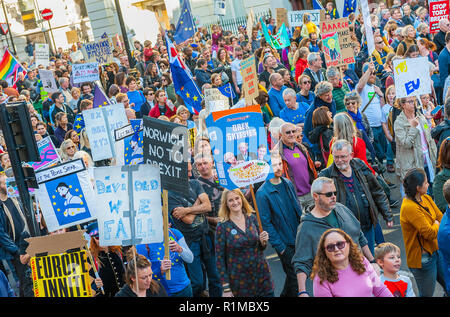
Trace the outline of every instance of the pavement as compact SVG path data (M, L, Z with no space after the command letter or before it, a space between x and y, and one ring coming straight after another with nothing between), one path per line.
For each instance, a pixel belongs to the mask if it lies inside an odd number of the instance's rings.
M394 226L391 228L387 228L386 224L380 215L380 223L382 227L384 237L386 242L391 242L400 247L401 251L401 257L402 263L400 273L407 276L412 280L415 293L418 297L418 293L414 278L412 274L407 267L406 256L402 233L399 219L401 202L397 207L392 210L394 217ZM275 296L279 296L283 288L285 279L285 274L283 270L281 262L275 250L269 245L265 252L266 257L269 263L273 280L275 285ZM393 199L397 200L401 199L399 188L399 182L394 173L385 173L384 175L387 180L397 185L394 189L391 190ZM440 297L444 296L444 291L440 284L436 282L436 288L433 297Z

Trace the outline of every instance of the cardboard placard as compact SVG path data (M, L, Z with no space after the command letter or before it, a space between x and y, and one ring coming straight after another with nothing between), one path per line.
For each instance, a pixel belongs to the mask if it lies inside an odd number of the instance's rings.
M78 83L89 82L93 82L99 80L100 80L99 73L99 64L96 62L93 63L75 64L72 65L73 81L76 85Z
M402 98L412 96L418 96L431 93L431 86L430 67L428 57L419 57L417 58L410 58L393 60L393 64L394 80L397 98Z
M85 44L83 44L82 51L84 56L87 63L96 62L101 66L112 63L114 62L113 55L112 51L113 49L108 39L102 39L96 42Z
M33 257L39 254L58 254L66 252L68 250L80 248L84 247L86 245L87 241L84 236L85 230L77 230L79 231L74 231L58 234L49 235L29 238L25 239L29 244L26 250L26 253Z
M30 263L32 271L34 297L92 297L91 280L89 273L90 264L88 264L86 251L81 251L43 256L35 257L31 258Z
M439 21L445 19L449 19L449 1L447 0L430 0L429 3L429 22L430 32L431 34L438 33L440 30L439 25Z
M32 162L30 163L34 169L36 171L55 165L60 162L59 154L56 148L51 140L50 135L37 142L37 146L40 154L41 162Z
M128 124L128 121L123 104L122 103L86 110L82 112L85 123L85 127L90 141L93 161L97 161L113 158L115 155L114 141L113 134L115 130Z
M209 89L206 89L204 92L205 104L205 108L208 114L209 114L215 111L220 111L229 109L229 102L228 98L223 95L217 88L213 88Z
M328 21L321 21L321 28L322 38L329 39L324 44L325 59L327 68L332 66L337 67L347 64L355 63L353 47L349 27L349 21L347 17L339 19L336 19Z
M182 193L187 193L189 189L188 180L188 161L190 160L189 147L189 141L187 127L182 125L145 116L144 121L143 141L144 143L144 164L155 164L160 166L162 188L175 191Z
M91 221L96 219L97 211L96 198L93 191L91 179L82 159L76 159L56 166L41 170L36 172L36 177L39 187L36 191L36 196L40 205L48 230L51 232Z
M58 91L58 89L54 75L53 71L51 70L39 69L39 73L40 79L43 85L43 89L50 94Z
M49 60L50 56L49 51L49 44L35 43L35 66L42 65L45 67L49 66L50 61Z
M283 24L284 23L287 27L291 26L289 25L288 14L288 10L285 8L276 8L276 17L277 29L279 29Z
M304 10L300 11L289 11L288 14L288 22L290 27L301 27L303 24L303 17L307 12L310 16L312 22L319 27L320 27L320 11L322 10Z
M101 211L97 217L99 232L100 246L122 245L123 246L163 242L163 228L160 175L159 166L155 165L137 165L135 166L117 166L101 167L94 169L96 197Z
M253 55L246 59L241 62L241 72L243 79L242 89L244 93L245 100L247 105L252 105L255 98L259 96L258 79L255 61L255 56Z
M75 44L79 42L78 34L76 30L73 30L66 32L66 36L68 44Z

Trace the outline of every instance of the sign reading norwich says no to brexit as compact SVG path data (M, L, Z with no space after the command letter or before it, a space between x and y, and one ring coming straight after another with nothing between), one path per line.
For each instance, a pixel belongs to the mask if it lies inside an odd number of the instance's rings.
M175 191L181 193L187 193L189 189L188 182L188 163L190 156L188 150L188 132L185 126L149 117L144 117L143 140L144 164L154 164L159 165L160 170L162 189Z

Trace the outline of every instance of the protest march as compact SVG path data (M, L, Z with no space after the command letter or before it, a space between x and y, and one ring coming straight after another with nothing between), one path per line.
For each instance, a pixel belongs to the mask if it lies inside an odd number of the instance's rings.
M188 0L182 0L180 18L168 30L160 23L156 42L135 40L127 45L117 45L117 37L105 37L56 50L46 43L35 43L33 56L23 61L7 46L1 54L0 77L0 297L170 297L174 298L367 297L447 297L450 291L450 21L448 0L393 0L373 2L366 0L343 0L343 9L334 2L314 0L303 11L277 7L268 18L256 14L248 7L245 24L232 31L223 23L201 26L195 24Z

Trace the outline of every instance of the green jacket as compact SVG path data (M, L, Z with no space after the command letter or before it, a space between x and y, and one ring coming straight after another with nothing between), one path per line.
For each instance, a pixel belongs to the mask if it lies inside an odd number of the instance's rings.
M448 204L445 199L443 193L443 186L445 182L449 179L450 179L450 169L443 168L436 176L433 183L432 190L433 188L434 201L438 207L441 211L443 213L446 211Z
M344 98L345 96L350 90L345 82L341 88L333 88L332 95L333 93L333 99L335 100L336 104L336 113L343 112L347 111L344 102Z

